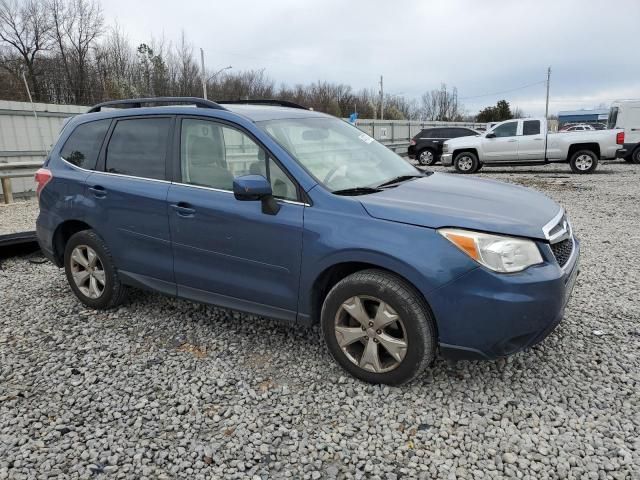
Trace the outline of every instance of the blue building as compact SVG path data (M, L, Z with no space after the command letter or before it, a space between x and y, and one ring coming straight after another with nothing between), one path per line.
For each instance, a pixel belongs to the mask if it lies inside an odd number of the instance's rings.
M604 123L606 124L609 112L609 109L580 109L582 110L560 111L558 115L559 128L566 124L583 124Z

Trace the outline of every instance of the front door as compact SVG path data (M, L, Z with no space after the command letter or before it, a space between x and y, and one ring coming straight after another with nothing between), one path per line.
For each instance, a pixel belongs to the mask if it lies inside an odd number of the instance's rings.
M523 120L522 134L519 138L518 147L518 161L528 162L543 161L545 158L545 143L544 141L546 132L541 132L541 124L540 120Z
M171 185L168 196L169 216L174 257L174 268L179 295L190 298L273 317L294 320L297 310L298 288L302 243L304 204L298 201L298 188L273 159L246 133L227 124L200 118L183 118L180 123L179 181ZM260 201L237 201L232 192L233 177L247 174L260 174L270 179L274 195L282 206L276 215L263 213Z
M488 162L506 162L518 160L518 139L517 135L518 121L514 120L500 124L488 133L492 133L496 136L492 138L482 137L482 146L484 159Z

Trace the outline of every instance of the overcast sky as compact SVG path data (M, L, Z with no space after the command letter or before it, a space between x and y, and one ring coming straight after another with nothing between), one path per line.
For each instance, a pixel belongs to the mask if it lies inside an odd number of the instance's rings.
M550 114L567 109L592 108L619 98L640 98L640 0L601 1L597 0L548 1L544 0L424 1L370 0L225 0L102 0L107 23L117 22L135 44L164 36L166 40L178 41L182 30L195 48L204 47L208 70L213 70L229 65L236 69L265 68L268 75L279 83L295 84L323 80L350 84L354 88L376 88L380 74L384 75L385 92L416 98L443 83L457 87L461 100L470 114L503 98L531 115L544 114L546 66L552 67Z

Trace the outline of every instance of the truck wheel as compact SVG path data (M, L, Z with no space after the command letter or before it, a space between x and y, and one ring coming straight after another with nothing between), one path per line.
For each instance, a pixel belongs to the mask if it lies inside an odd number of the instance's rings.
M433 319L424 299L412 286L402 279L388 272L374 269L355 272L337 283L330 291L324 301L321 314L321 323L324 339L333 358L353 376L369 383L398 385L414 380L435 358L437 337Z
M589 150L581 150L574 153L571 157L569 161L571 169L574 173L582 174L591 173L597 168L598 162L598 158L595 153Z
M636 164L640 164L640 147L636 147L630 157L630 162Z
M428 166L432 165L436 163L436 159L434 151L430 149L425 149L421 151L420 151L417 157L420 164L421 165Z
M94 309L106 309L113 308L122 303L126 295L126 288L120 281L109 250L103 240L93 230L84 230L75 234L69 239L65 248L64 259L65 272L70 287L81 302Z
M472 152L462 152L455 156L454 163L455 168L459 173L466 174L470 174L476 172L479 168L479 162L477 156Z

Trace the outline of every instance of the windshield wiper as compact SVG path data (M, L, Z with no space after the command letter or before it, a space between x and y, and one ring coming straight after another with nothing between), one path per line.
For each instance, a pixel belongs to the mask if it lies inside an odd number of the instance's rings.
M332 191L333 194L340 195L362 195L374 193L382 191L380 188L372 187L354 187L350 188Z
M423 177L424 175L414 174L416 175L404 175L395 177L382 183L377 186L377 188L379 188L406 181L411 179Z

